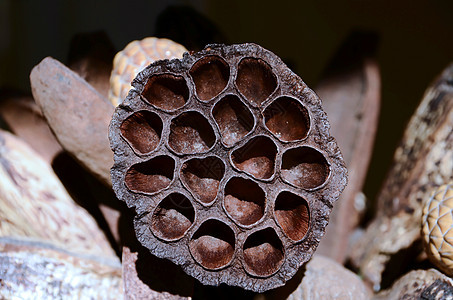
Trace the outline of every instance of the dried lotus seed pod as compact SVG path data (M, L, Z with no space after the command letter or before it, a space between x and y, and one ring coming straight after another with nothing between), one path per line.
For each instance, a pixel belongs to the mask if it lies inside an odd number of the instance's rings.
M136 211L134 225L138 240L156 256L169 259L204 284L213 285L226 284L260 292L284 285L313 254L325 230L332 207L346 185L347 173L342 156L334 139L329 133L329 124L317 95L274 54L255 44L231 45L211 45L197 53L186 53L182 59L155 62L138 74L126 99L117 107L110 126L110 139L115 161L111 171L113 186L117 196Z
M432 263L436 265L440 269L449 276L453 276L453 184L447 184L438 188L424 206L422 220L422 234L426 251Z
M139 71L140 71L153 62L158 60L178 58L182 57L183 53L187 51L183 46L168 39L152 37L148 37L138 41L138 40L130 42L124 49L116 54L113 63L113 68L110 79L110 88L108 94L109 99L115 107L126 97L128 92L131 88L131 83Z

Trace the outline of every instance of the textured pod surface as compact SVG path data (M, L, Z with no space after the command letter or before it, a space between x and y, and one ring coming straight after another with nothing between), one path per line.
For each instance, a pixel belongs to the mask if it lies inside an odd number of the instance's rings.
M60 248L51 243L39 241L6 238L0 237L0 299L120 299L123 295L121 273L121 265L119 261L93 255L85 255L73 252L68 247Z
M291 300L331 299L348 299L361 300L370 299L372 294L370 290L362 280L355 274L343 266L328 258L321 255L315 255L306 265L306 269L301 282L295 291L290 294L286 299ZM266 300L271 300L284 299L281 294L273 295L270 290L271 297L265 297Z
M94 218L85 210L76 204L49 165L42 158L20 139L7 132L0 130L0 236L26 237L49 242L60 247L65 247L75 252L108 257L118 259L105 236L99 228Z
M197 53L184 55L183 60L159 61L149 66L138 75L125 101L117 107L110 126L110 139L115 161L111 172L113 187L118 197L136 210L135 227L138 240L156 256L166 258L181 266L188 274L209 285L224 283L260 292L282 285L294 275L301 265L310 259L324 233L332 206L346 185L346 169L336 142L329 134L329 124L317 95L275 55L255 44L230 45L212 45Z
M183 46L168 39L152 37L148 37L139 41L137 40L130 43L121 51L116 54L113 63L113 68L110 79L110 88L108 93L108 97L112 104L116 106L124 100L131 87L131 83L139 71L143 69L152 62L159 60L177 58L181 58L183 53L187 51Z
M453 280L449 277L446 276L435 269L430 269L426 270L413 270L397 280L390 289L380 292L371 299L376 300L401 299L433 299L437 300L444 299L453 299Z
M426 91L422 100L407 126L402 140L394 155L394 163L383 185L378 198L377 217L370 223L365 232L351 248L351 260L353 264L359 267L365 279L373 283L375 290L379 290L381 286L382 273L387 269L396 267L396 264L387 263L403 249L407 249L421 238L420 222L423 209L423 199L429 199L432 189L453 180L453 78L453 64L450 64L430 86ZM392 277L405 270L397 269L387 273L387 281Z
M431 261L443 271L450 276L453 275L453 184L448 184L439 187L425 205L423 210L422 223L422 233L426 251Z

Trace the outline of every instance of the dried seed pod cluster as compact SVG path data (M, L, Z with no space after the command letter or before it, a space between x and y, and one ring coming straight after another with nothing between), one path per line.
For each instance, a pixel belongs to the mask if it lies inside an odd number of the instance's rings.
M446 184L438 188L424 206L422 220L422 234L426 251L431 261L445 273L451 277L453 274L453 184Z
M274 54L254 44L231 45L212 45L197 53L186 53L182 59L157 61L138 74L126 99L116 110L110 126L110 139L115 161L111 172L113 187L118 197L136 210L135 227L138 240L156 256L166 258L181 266L189 274L205 284L214 285L224 283L260 292L283 285L311 257L324 233L332 206L346 185L346 169L340 152L334 139L330 136L328 120L315 93Z
M110 88L108 94L109 99L115 107L126 97L128 92L131 88L131 82L137 74L140 71L152 62L157 60L177 58L182 57L183 53L187 51L183 46L168 39L152 37L148 37L141 40L132 41L121 51L116 54L113 63L113 68L110 79Z

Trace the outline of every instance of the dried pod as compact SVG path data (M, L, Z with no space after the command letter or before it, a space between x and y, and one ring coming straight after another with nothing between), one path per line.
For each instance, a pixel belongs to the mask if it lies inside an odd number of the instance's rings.
M312 255L324 233L332 206L346 185L346 169L336 142L329 134L329 124L317 95L275 55L255 44L230 45L212 45L197 53L185 54L183 59L157 61L142 71L132 83L133 87L124 102L117 107L110 126L110 139L115 161L111 171L113 187L118 197L135 209L137 215L134 224L138 240L156 256L166 258L181 266L189 274L205 284L214 285L224 283L260 292L285 284Z
M154 61L159 60L177 58L181 58L183 53L187 51L183 46L168 39L152 37L149 37L139 41L138 40L130 42L124 49L116 54L113 63L113 68L110 79L110 88L108 93L108 97L112 104L116 106L126 97L128 92L131 88L131 83L138 72Z
M427 270L413 270L409 272L395 281L391 288L380 292L374 295L373 300L402 299L453 299L453 279L444 275L435 269L429 269Z
M71 251L75 249L64 245L60 246L48 242L12 237L0 237L0 274L1 278L0 293L0 299L120 299L123 295L121 272L121 264L118 259L108 258L94 254L88 255Z
M426 251L431 261L449 276L453 276L453 189L453 184L447 184L438 188L426 203L423 210L422 223L422 234Z

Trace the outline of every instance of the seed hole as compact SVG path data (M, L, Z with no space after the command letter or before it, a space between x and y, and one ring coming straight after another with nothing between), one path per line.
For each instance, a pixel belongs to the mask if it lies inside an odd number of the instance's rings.
M269 276L277 272L283 263L284 259L284 252L282 243L273 228L268 228L256 232L250 235L244 244L244 265L247 272L254 276L263 277Z
M227 182L225 189L225 194L224 201L225 209L234 220L243 225L252 225L263 217L265 208L265 195L262 189L254 182L250 180L238 177L234 177Z
M228 64L221 58L217 56L208 56L201 59L195 63L192 67L190 71L190 75L191 75L195 84L198 97L202 100L209 100L218 95L226 86L228 82L230 73Z
M164 74L160 75L157 75L150 77L141 95L151 104L165 110L174 110L184 106L189 97L189 91L185 79L181 76L177 76L169 74Z
M139 111L125 119L120 128L122 135L135 150L143 154L151 152L158 146L160 139L163 125L161 119L156 114L149 111Z
M189 244L189 248L195 260L205 268L213 270L221 268L230 263L234 255L235 243L235 238L233 230L222 222L212 219L205 221L195 233Z
M309 130L310 123L309 116L307 109L300 104L297 100L287 97L281 97L268 106L264 112L265 123L268 129L278 138L283 141L289 141L300 140L306 137Z
M152 217L151 226L152 230L157 237L170 241L172 240L176 240L183 237L184 235L194 222L195 214L194 208L188 199L182 194L173 193L164 198L156 208Z
M198 199L202 202L207 204L213 201L216 197L219 189L219 185L225 170L225 166L219 158L211 156L203 159L194 159L190 160L183 165L181 177L183 181Z
M174 160L167 156L159 156L147 161L133 165L126 173L125 180L126 185L131 191L147 193L154 193L168 187L172 180L175 164Z
M226 146L231 146L240 140L252 130L254 123L254 119L252 114L246 106L241 102L237 96L233 95L227 95L214 106L213 115L219 127L223 142Z
M283 190L277 197L275 205L275 213L276 219L279 224L282 228L286 235L290 238L295 241L300 241L306 234L309 228L309 224L310 216L308 205L305 199L299 196L289 192Z
M290 183L302 188L311 189L315 188L323 184L328 178L330 170L329 166L325 158L321 153L314 149L309 147L299 147L288 150L284 153L282 159L282 169L281 171L283 179Z
M273 175L274 171L275 159L277 151L276 145L268 137L260 136L252 139L243 146L232 153L232 159L235 166L239 169L259 179L268 179Z
M180 115L172 121L170 129L171 131L169 137L169 146L175 151L182 154L189 154L205 152L211 148L215 141L215 135L211 126L209 123L200 113L191 111L193 112L187 112Z
M270 67L264 60L253 58L245 58L239 63L236 84L241 93L253 104L258 106L270 96L277 86L277 80Z

